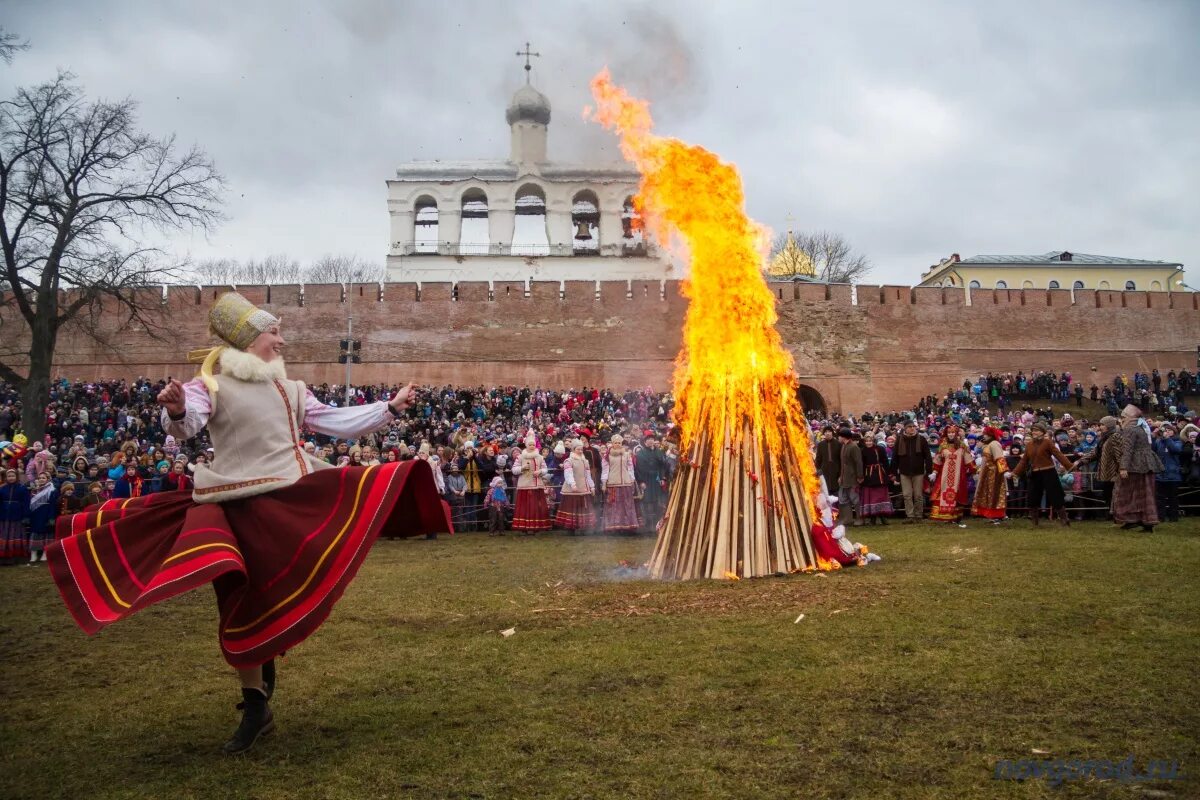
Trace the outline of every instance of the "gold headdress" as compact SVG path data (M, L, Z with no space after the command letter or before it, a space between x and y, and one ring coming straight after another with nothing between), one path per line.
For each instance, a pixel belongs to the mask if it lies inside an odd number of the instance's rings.
M190 363L200 363L199 376L213 396L218 389L212 370L225 347L230 346L243 351L261 334L280 322L277 317L258 307L236 292L226 292L214 303L209 313L209 333L223 340L224 344L189 352L188 359Z

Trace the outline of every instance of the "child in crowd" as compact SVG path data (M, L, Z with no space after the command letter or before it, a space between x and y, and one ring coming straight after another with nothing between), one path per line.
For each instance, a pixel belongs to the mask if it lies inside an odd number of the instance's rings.
M508 502L505 480L498 476L491 480L485 499L485 505L488 510L489 518L489 536L504 535L505 527L505 512Z

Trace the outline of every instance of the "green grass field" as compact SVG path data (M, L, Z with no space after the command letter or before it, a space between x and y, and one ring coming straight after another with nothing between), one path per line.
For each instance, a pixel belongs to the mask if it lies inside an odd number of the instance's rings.
M1103 523L1051 526L862 528L860 538L885 557L882 563L829 574L735 582L664 583L615 579L619 560L644 561L652 540L551 535L530 539L460 535L435 541L380 542L324 629L283 660L274 708L279 730L243 758L223 758L218 747L236 725L236 684L217 653L213 594L201 590L147 610L89 640L70 622L44 567L0 569L0 715L0 798L442 798L730 797L737 798L1197 797L1200 721L1200 523L1191 521L1144 533L1120 532ZM1132 753L1140 769L1151 757L1180 761L1181 779L1139 785L1093 779L1052 788L1043 780L994 781L994 763L1003 758L1121 759Z

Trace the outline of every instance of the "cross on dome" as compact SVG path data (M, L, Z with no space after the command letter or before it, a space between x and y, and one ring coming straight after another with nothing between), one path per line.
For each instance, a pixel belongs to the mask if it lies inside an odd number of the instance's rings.
M531 64L530 59L532 57L540 57L540 53L530 51L530 43L526 41L524 51L517 51L516 56L525 58L524 70L526 71L526 76L527 84L530 83Z

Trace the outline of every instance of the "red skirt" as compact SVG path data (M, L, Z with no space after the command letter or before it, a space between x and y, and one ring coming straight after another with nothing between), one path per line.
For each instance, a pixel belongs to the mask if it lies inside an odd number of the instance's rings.
M605 495L604 518L604 530L609 531L636 531L641 527L642 521L639 511L635 504L635 487L631 485L608 487Z
M555 518L555 523L559 528L570 531L591 529L595 523L595 514L593 506L593 497L591 493L585 494L572 494L563 492Z
M545 531L551 529L551 524L546 493L544 488L535 488L531 489L516 489L516 501L512 526L514 530L523 531Z
M46 548L50 571L75 622L89 635L150 605L212 582L216 591L220 616L219 641L225 660L236 668L254 667L295 646L318 629L353 578L377 536L412 536L451 530L429 466L417 461L314 471L291 486L268 493L222 503L195 504L189 491L175 491L109 501L57 521L58 540Z

